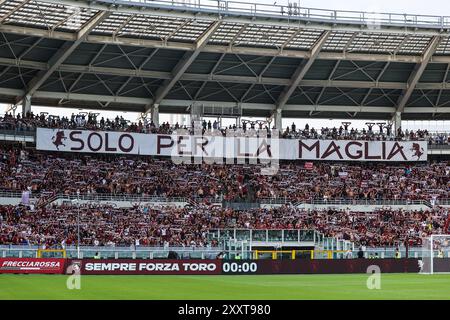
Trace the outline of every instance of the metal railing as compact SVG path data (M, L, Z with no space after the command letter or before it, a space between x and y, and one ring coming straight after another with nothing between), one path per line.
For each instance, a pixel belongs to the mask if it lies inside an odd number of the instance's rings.
M195 201L198 198L174 197L166 197L158 196L123 194L79 194L81 195L73 194L68 195L64 194L58 194L56 200L66 200L70 201L74 200L87 201L122 201L140 203L138 202L170 203L174 203L179 202L184 203L188 203L191 199ZM217 202L212 198L208 198L209 201Z
M214 204L221 204L223 200L222 197L215 198L207 197L169 197L145 195L121 194L115 194L105 193L103 194L58 194L54 195L54 201L68 201L77 200L91 202L118 202L147 203L202 203L206 202ZM281 197L277 198L265 198L255 199L255 202L263 205L272 204L281 204L294 206L309 205L367 205L390 206L424 205L431 208L433 204L428 200L389 199L331 199L329 200L321 199L301 200L299 201L292 198ZM11 198L22 199L22 193L14 191L0 190L0 198ZM436 205L450 205L450 199L437 199ZM45 194L31 192L30 199L38 199Z
M175 252L180 259L215 259L219 253L224 252L223 248L215 247L142 247L101 247L80 246L80 258L92 258L98 253L102 259L165 259L169 257L169 252ZM38 246L16 245L0 245L0 258L34 258L38 257ZM385 258L394 258L397 247L382 247L366 248L363 253L364 258L378 257L382 259ZM419 258L431 257L431 253L427 248L421 247L410 247L407 252L405 246L399 246L400 257ZM332 259L340 259L357 258L359 249L356 247L352 250L329 250L315 249L321 253L328 251L332 251ZM231 259L235 253L244 253L242 257L250 259L254 258L257 248L243 250L224 250ZM77 248L74 246L66 247L66 258L78 258ZM60 253L47 253L42 257L62 257ZM450 251L447 247L444 251L444 256L450 258ZM326 259L328 257L319 255L314 255L314 259ZM258 259L272 259L272 255L265 257L260 254ZM296 251L306 251L299 246ZM433 252L433 256L437 257L437 252ZM302 258L308 258L312 255L307 255ZM282 255L277 258L283 259Z
M449 150L450 148L450 144L428 144L428 149L433 150Z
M438 199L437 202L438 205L443 205L450 206L450 199Z
M397 199L332 199L328 200L322 199L314 199L309 202L308 201L300 202L298 203L301 204L326 205L381 205L386 206L399 205L403 206L408 205L424 205L430 207L432 206L428 200L419 200Z
M98 252L102 258L117 259L123 258L136 259L149 259L168 258L169 252L176 252L180 258L191 259L214 259L222 249L218 247L148 247L144 246L130 247L84 246L80 246L80 258L93 258ZM21 258L33 258L38 257L39 246L15 245L0 245L0 258L12 257ZM76 246L69 246L65 248L67 258L78 258L78 251ZM48 253L49 257L60 257L59 253Z
M136 203L202 203L206 202L214 204L222 204L222 197L217 198L205 197L170 197L143 195L123 194L115 194L106 193L102 194L55 194L55 201L69 201L76 200L94 202L120 202L122 201ZM403 206L410 205L424 205L428 207L432 207L430 201L426 200L390 199L331 199L329 200L321 199L301 200L299 201L292 198L280 197L278 198L265 198L255 199L255 202L261 204L282 204L295 206L308 205L375 205L388 206L399 205ZM22 199L22 193L14 191L0 190L0 198L13 198ZM450 199L437 199L436 205L446 205L450 204ZM40 199L44 194L31 192L30 199Z
M429 248L422 247L418 246L414 247L409 247L408 251L404 245L398 247L401 257L417 258L421 258L430 257L431 253ZM364 257L369 258L375 256L376 253L379 258L394 258L397 247L375 247L371 248L367 248L364 252ZM446 248L443 249L445 257L450 257L450 249ZM435 257L437 252L434 252Z
M235 15L255 17L271 17L295 21L314 21L375 26L387 25L436 28L444 28L450 26L450 16L444 16L408 14L371 12L309 8L299 7L299 1L291 1L284 4L273 4L255 3L239 1L215 0L101 0L100 2L127 5L136 5L164 9L174 10L178 9L187 11L215 13L219 15Z
M20 192L4 190L0 190L0 198L22 198L22 193ZM30 196L31 199L36 199L40 197L40 194L38 193L31 193Z
M24 136L30 136L34 137L35 135L36 130L34 128L30 130L11 129L5 129L0 127L0 133L1 135L5 135Z
M23 142L29 142L34 143L35 141L35 129L31 130L33 131L28 130L24 131L25 130L18 130L4 129L0 127L0 140L6 141Z

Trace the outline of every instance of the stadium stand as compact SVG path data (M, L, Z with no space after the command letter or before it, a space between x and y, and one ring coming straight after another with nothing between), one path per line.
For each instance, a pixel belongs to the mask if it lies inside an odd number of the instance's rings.
M208 231L215 229L303 229L316 230L326 236L350 241L358 246L377 247L395 247L407 243L412 246L420 246L423 237L444 232L449 210L435 205L450 198L450 177L448 163L395 164L363 163L358 164L325 162L306 168L302 162L284 162L275 176L260 175L257 166L235 165L177 165L168 159L126 156L49 153L21 147L15 143L1 146L0 190L4 193L27 191L40 199L32 205L0 205L0 245L35 245L46 248L57 248L74 245L77 240L77 214L80 214L80 244L85 246L128 247L133 245L171 247L217 247L219 242L208 237ZM389 208L375 209L371 212L358 212L350 206L346 209L302 209L295 206L298 201L326 201L382 200L423 200L433 204L429 210L416 211ZM52 201L57 193L65 195L82 196L108 195L126 198L131 196L135 203L128 208L119 208L107 203L100 204L90 203L75 206L69 202L58 205ZM281 206L239 210L220 206L220 202L266 202L271 199L283 199L286 204ZM139 203L139 197L188 198L189 205L182 207L143 205Z
M140 206L125 209L110 206L86 205L80 207L81 244L91 246L129 247L133 245L148 246L213 247L219 244L215 241L209 241L207 235L210 229L291 229L316 230L328 237L336 237L369 247L392 247L402 245L407 241L412 246L420 246L422 239L432 234L442 233L447 219L447 211L442 208L426 211L413 211L384 209L370 213L345 210L304 211L288 206L269 209L255 209L243 211L201 205L184 208L163 207L158 209ZM77 240L77 206L62 206L30 209L24 206L0 206L0 244L38 245L48 248L75 245Z
M113 119L98 119L95 113L84 114L72 114L70 118L42 114L34 115L31 111L23 117L19 114L15 117L7 113L2 117L0 117L0 129L14 131L18 133L34 131L37 127L67 129L103 130L110 131L121 131L141 133L163 133L170 134L182 129L194 134L194 124L188 127L184 125L164 123L157 127L152 121L145 123L140 120L136 123L131 123L123 118L118 116ZM402 141L409 140L414 141L421 140L428 141L429 145L450 145L450 135L445 132L441 133L429 132L426 130L399 130L395 133L390 127L383 124L376 131L371 124L368 128L350 128L341 126L331 128L323 127L319 129L310 128L308 124L302 129L296 128L295 123L281 131L281 137L289 139L322 139L345 140L395 140ZM224 136L231 132L241 131L245 132L249 129L260 130L270 133L271 129L267 125L259 124L260 125L242 123L242 126L231 125L227 127L220 127L217 121L214 122L203 120L201 126L202 134L207 134L214 131L219 132Z
M437 200L450 198L449 168L447 162L413 165L409 164L393 165L378 164L318 163L312 168L305 168L304 163L296 162L282 164L279 173L273 176L259 174L259 166L227 165L176 165L169 159L158 159L137 157L60 154L53 154L13 147L9 149L4 146L0 149L1 155L0 190L21 192L30 188L31 193L70 194L100 194L129 195L220 199L248 202L260 199L281 198L294 202L317 199L330 200L348 199L379 200L387 199L394 200L402 199L413 200Z
M96 2L55 0L0 0L0 31L4 50L0 50L0 102L9 105L6 113L0 116L0 255L12 254L14 245L27 248L96 247L168 247L223 248L239 239L242 247L228 250L244 250L246 238L238 238L236 230L266 231L266 239L273 230L275 241L259 241L262 248L273 249L284 246L285 230L298 231L297 247L356 251L359 246L375 248L421 247L421 240L433 234L449 233L450 179L450 133L402 129L402 120L450 120L449 60L450 56L447 18L388 13L372 19L366 13L222 1L146 1L117 4L110 0ZM263 134L277 133L282 139L347 141L360 140L367 146L373 141L400 141L410 145L408 162L373 162L366 147L365 161L326 161L322 159L282 161L276 175L262 174L258 165L175 164L167 157L136 155L45 151L36 147L39 128L62 130L93 130L98 137L105 132L160 134L184 133L222 136L239 135L250 131ZM378 121L356 128L348 121L334 127L282 126L283 120L311 118ZM75 112L70 116L32 112L34 106L113 111L118 115L111 120L92 112ZM189 115L189 125L159 121L160 113ZM119 112L137 112L142 115L134 122L126 121ZM235 119L236 125L222 126L221 118ZM312 232L314 241L301 237L300 231ZM213 236L216 230L224 230L225 238ZM264 119L257 122L245 121L245 117ZM333 240L326 248L323 237ZM60 145L48 137L46 144Z

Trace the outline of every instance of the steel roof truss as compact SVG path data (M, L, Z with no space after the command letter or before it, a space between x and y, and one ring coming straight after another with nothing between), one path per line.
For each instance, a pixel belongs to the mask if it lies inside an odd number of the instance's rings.
M158 48L155 48L150 55L149 54L139 67L138 71L139 70L143 70L142 69L154 56L159 50Z
M140 48L127 53L124 52L120 45L117 45L117 46L122 53L111 58L109 58L105 60L103 60L92 65L96 66L120 59L120 58L125 57L131 64L134 68L136 70L137 70L136 66L131 61L129 57L129 55L131 55L137 53L141 51L147 50L149 48ZM102 48L102 50L98 52L97 58L96 58L92 61L95 61L102 52L103 52L104 48Z
M121 85L117 91L116 90L115 96L119 96L123 89L127 86L130 81L131 81L132 77L128 77L126 81Z
M238 100L234 95L235 94L232 94L230 90L224 86L219 82L216 83L218 83L220 87L222 87L225 91L226 92L237 102L239 102L239 98Z
M435 35L430 42L422 57L422 61L416 65L409 78L408 81L407 89L400 95L397 106L397 112L403 112L407 103L411 96L416 86L420 79L430 60L441 40L441 37Z
M250 101L255 98L264 94L267 94L269 92L279 88L280 87L273 87L267 90L264 86L263 88L264 90L254 95L249 98L245 99L244 102Z
M247 89L243 95L240 100L240 102L244 102L246 98L249 93L253 88L255 85L255 83L251 83L253 84L250 84L249 88Z
M295 90L298 86L316 59L321 49L327 40L332 31L324 31L311 49L309 53L309 58L306 60L302 60L302 62L297 68L291 78L291 82L289 86L281 93L279 98L277 102L277 108L282 110L284 106L288 101L290 97Z
M14 57L16 60L17 58L17 57L12 48L10 43L4 34L5 33L1 33L2 36L4 40L4 44L2 44L2 46L5 45L8 47L11 53Z
M210 76L213 76L214 75L216 70L222 61L224 57L227 54L223 53L222 53L220 57L216 63L214 65L210 73Z
M450 63L448 64L447 65L446 70L444 74L444 76L442 80L443 87L444 87L445 84L448 83L447 78L449 73L450 67ZM435 105L439 105L441 97L443 92L443 89L442 87L439 91L439 92L436 99Z
M116 37L120 36L120 32L124 29L124 27L130 23L132 19L136 16L136 14L132 14L128 16L119 26L112 34L112 36L115 40Z
M63 80L72 76L73 76L73 73L70 73L64 76L64 77L62 76L60 71L57 71L58 75L54 80L45 83L40 87L43 89L61 81L62 82L64 87L65 87Z
M40 71L30 82L27 86L28 87L25 95L18 100L22 100L25 96L32 96L34 93L48 78L72 53L86 38L89 33L99 24L111 14L104 11L96 14L90 21L85 24L77 34L77 39L73 43L65 42L59 50L52 56L48 62L49 69Z
M259 81L261 81L264 74L272 64L277 57L275 56L273 56L270 61L269 61L261 72L258 77Z
M201 85L200 87L196 93L193 100L194 102L197 101L198 98L201 92L207 83L207 81L204 81Z
M154 105L159 105L164 98L170 91L178 80L179 80L186 70L195 60L202 50L206 45L208 41L211 37L217 30L220 27L221 21L214 21L210 26L196 41L196 47L195 51L191 53L187 52L183 57L177 64L172 72L173 76L172 79L164 81L163 85L159 87L155 95ZM146 111L150 110L151 106L146 106Z
M91 80L89 81L93 81L93 83L85 85L85 86L78 88L77 89L70 92L68 93L75 93L88 89L97 85L98 85L98 82L96 81ZM115 76L109 79L111 82L111 80L121 78L121 76Z
M347 93L343 93L341 89L335 88L337 89L342 93L330 98L329 98L324 101L321 102L317 105L325 105L325 104L340 98L344 96L349 96L347 95L353 91L357 90L357 88L353 89L352 89Z
M201 100L202 100L219 93L221 93L225 91L222 85L222 89L220 89L211 93L207 94L208 95L202 96L198 99ZM231 89L236 87L242 84L236 84L231 86L227 89Z
M105 82L105 81L96 74L95 75L96 77L107 90L113 97L114 95L114 93Z
M237 53L236 56L247 69L256 77L258 77L258 76L250 67Z
M28 70L22 73L19 68L19 73L10 78L6 79L2 81L0 81L0 85L1 84L5 82L19 78L20 78L22 82L24 85L26 84L23 79L24 74L25 75L32 74L34 73L34 70ZM5 73L6 75L6 72Z
M337 80L341 78L345 77L359 71L365 74L371 81L376 81L364 71L364 69L372 66L378 63L376 60L376 62L372 62L362 67L357 65L354 61L350 60L350 62L357 68L340 75L336 77L333 77L332 80Z
M224 69L220 70L215 74L222 74L222 73L239 67L243 65L245 65L244 64L243 60L238 57L238 54L234 54L241 62L235 65L228 67ZM261 57L253 58L251 59L246 62L247 64L250 63L257 61L266 57Z
M193 98L186 88L181 81L179 81L176 83L180 86L179 87L178 89L182 89L192 101L193 99ZM176 91L174 90L170 92L172 92L172 93Z

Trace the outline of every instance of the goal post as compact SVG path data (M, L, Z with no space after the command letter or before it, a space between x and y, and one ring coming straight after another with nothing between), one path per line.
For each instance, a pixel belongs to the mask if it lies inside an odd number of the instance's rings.
M293 250L253 250L253 259L270 259L274 260L281 259L288 259L292 260L297 259L312 259L310 260L319 259L341 259L345 257L348 251L340 250L325 250L303 249L297 249Z
M37 254L37 258L66 258L66 250L62 249L38 249Z
M422 257L421 268L420 273L426 274L445 273L450 273L450 234L434 234L422 241Z
M254 259L257 260L266 257L266 258L270 257L271 259L276 260L280 258L280 256L286 256L290 258L288 259L295 259L295 254L296 250L254 250Z

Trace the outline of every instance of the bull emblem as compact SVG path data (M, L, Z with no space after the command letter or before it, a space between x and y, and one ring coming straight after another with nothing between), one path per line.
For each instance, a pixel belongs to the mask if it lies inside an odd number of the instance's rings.
M66 137L65 136L64 131L57 131L55 136L52 137L52 141L58 151L60 146L64 146L66 145L62 142L68 138Z
M409 150L414 151L413 156L413 157L417 157L417 160L419 160L424 153L424 149L417 143L413 143L412 148Z

